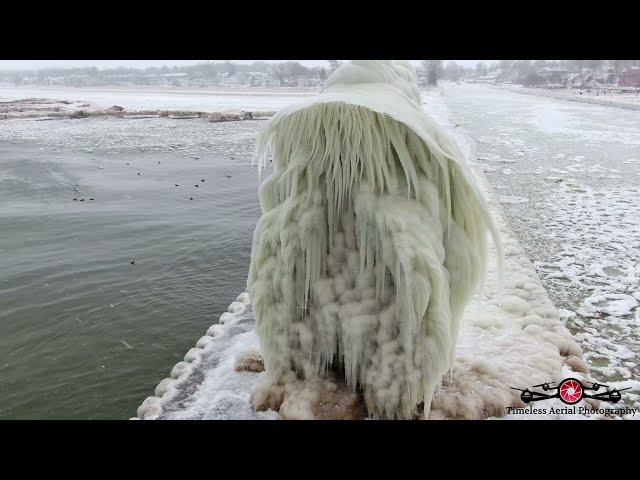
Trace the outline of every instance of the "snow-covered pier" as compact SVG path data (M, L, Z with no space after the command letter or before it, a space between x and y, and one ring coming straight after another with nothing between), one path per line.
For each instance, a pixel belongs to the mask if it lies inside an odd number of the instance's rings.
M505 276L502 292L499 287L496 251L490 247L488 272L484 292L479 292L465 310L453 368L444 378L440 389L433 398L429 419L445 419L522 418L508 413L507 407L523 407L519 392L511 387L525 388L535 384L560 380L568 376L588 380L588 368L582 357L582 351L561 319L530 262L506 222L495 194L476 165L472 145L464 134L456 133L457 140L488 199L493 219L501 232L505 253ZM144 400L136 412L136 419L276 419L281 417L276 411L255 412L249 402L254 385L266 374L258 369L237 371L236 361L251 355L259 362L259 341L255 332L249 296L244 292L184 357L171 371L170 377L160 382L153 395ZM345 391L345 401L319 411L334 413L320 418L354 418L353 411L359 411L356 404ZM425 108L455 134L447 116L446 107L439 96L433 94L426 97ZM549 406L562 406L558 399L547 402ZM563 418L554 414L535 418Z
M465 312L453 371L445 378L441 389L434 397L430 419L477 419L505 416L508 407L522 407L518 392L510 387L523 387L550 381L558 381L567 376L584 378L588 368L581 358L582 352L563 323L542 285L531 263L526 257L503 218L495 196L488 195L493 215L502 235L505 249L505 270L504 295L500 295L496 273L495 250L490 250L490 265L484 294L470 303ZM235 371L236 358L259 347L248 294L242 293L230 307L172 370L170 376L158 384L154 395L147 398L138 409L136 419L275 419L280 416L274 411L254 412L249 400L252 388L265 372ZM487 189L487 184L481 179L481 184Z

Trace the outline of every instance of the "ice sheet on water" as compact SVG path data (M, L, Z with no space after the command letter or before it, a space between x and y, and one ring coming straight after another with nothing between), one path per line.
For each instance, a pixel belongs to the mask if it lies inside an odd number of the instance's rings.
M595 313L601 313L612 316L621 316L630 315L637 307L639 302L631 295L608 293L603 294L597 293L586 298L583 303L584 309L580 312L585 316L590 316Z
M105 109L117 104L128 109L142 110L155 109L204 111L211 112L237 109L254 110L269 110L280 109L314 93L315 92L267 92L250 89L235 92L198 89L186 90L182 89L135 88L131 89L114 87L104 89L96 88L40 88L10 87L0 89L0 100L6 101L30 98L54 98L60 100L90 102Z
M4 120L0 129L0 142L15 143L23 143L27 142L46 146L47 152L42 155L50 155L49 151L81 151L87 153L99 151L103 157L113 153L130 153L134 154L157 153L172 153L179 157L195 157L211 151L222 152L233 157L252 158L255 139L264 122L260 120L235 122L208 123L206 119L190 119L180 120L165 118L130 119L124 118L98 117L81 119L65 119L44 121L30 120Z
M529 199L525 197L521 197L513 195L500 195L499 198L500 202L504 204L519 204L528 203Z
M492 184L502 186L501 195L529 198L529 203L502 203L508 220L536 268L567 326L576 334L586 352L585 356L596 378L608 384L640 377L640 332L637 328L640 308L633 302L640 299L640 199L636 192L640 179L639 162L634 154L640 142L640 124L637 113L547 100L532 100L523 96L495 93L480 87L473 87L469 95L449 95L445 90L445 100L452 106L458 122L464 121L478 141L478 155L488 167L493 167L497 158L518 158L509 168L509 176L500 168L484 168ZM525 140L524 147L511 144L510 137L494 133L509 133ZM622 401L633 405L637 400L637 395L625 395ZM605 303L589 301L605 296ZM521 151L528 152L525 157L516 156ZM627 350L621 352L618 345L625 345Z

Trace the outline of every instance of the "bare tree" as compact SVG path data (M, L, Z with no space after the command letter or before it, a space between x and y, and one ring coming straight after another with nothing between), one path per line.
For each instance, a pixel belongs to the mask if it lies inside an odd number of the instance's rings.
M343 63L337 60L328 60L328 61L330 65L330 72L332 73L339 68L342 64Z
M458 81L460 77L460 73L458 65L453 61L449 61L446 66L444 72L444 76L447 80L454 81Z
M442 76L442 60L424 60L422 63L422 67L426 73L427 85L436 85L438 81Z

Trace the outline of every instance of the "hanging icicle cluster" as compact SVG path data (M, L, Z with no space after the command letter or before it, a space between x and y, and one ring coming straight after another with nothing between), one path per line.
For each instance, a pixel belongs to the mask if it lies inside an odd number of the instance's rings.
M272 120L259 139L257 155L261 171L271 155L274 170L259 189L262 216L255 230L248 285L268 376L253 395L256 408L279 408L301 381L316 381L334 373L343 374L348 387L363 393L369 415L381 418L415 418L422 403L427 413L435 390L451 364L462 312L485 272L487 231L496 236L484 201L463 165L462 155L433 122L422 113L414 74L405 62L353 62L333 73L323 93L306 104L283 111Z

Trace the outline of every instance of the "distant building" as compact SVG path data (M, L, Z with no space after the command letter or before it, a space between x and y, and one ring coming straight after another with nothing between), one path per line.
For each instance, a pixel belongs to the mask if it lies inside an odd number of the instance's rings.
M538 70L537 73L547 84L560 85L564 86L566 84L568 76L573 72L569 70L558 68L549 67L545 67Z
M633 69L626 70L620 73L619 80L619 85L625 86L629 86L640 87L640 68L631 68Z
M490 72L487 75L476 77L475 82L478 83L493 84L497 83L499 73L496 69L496 71Z

